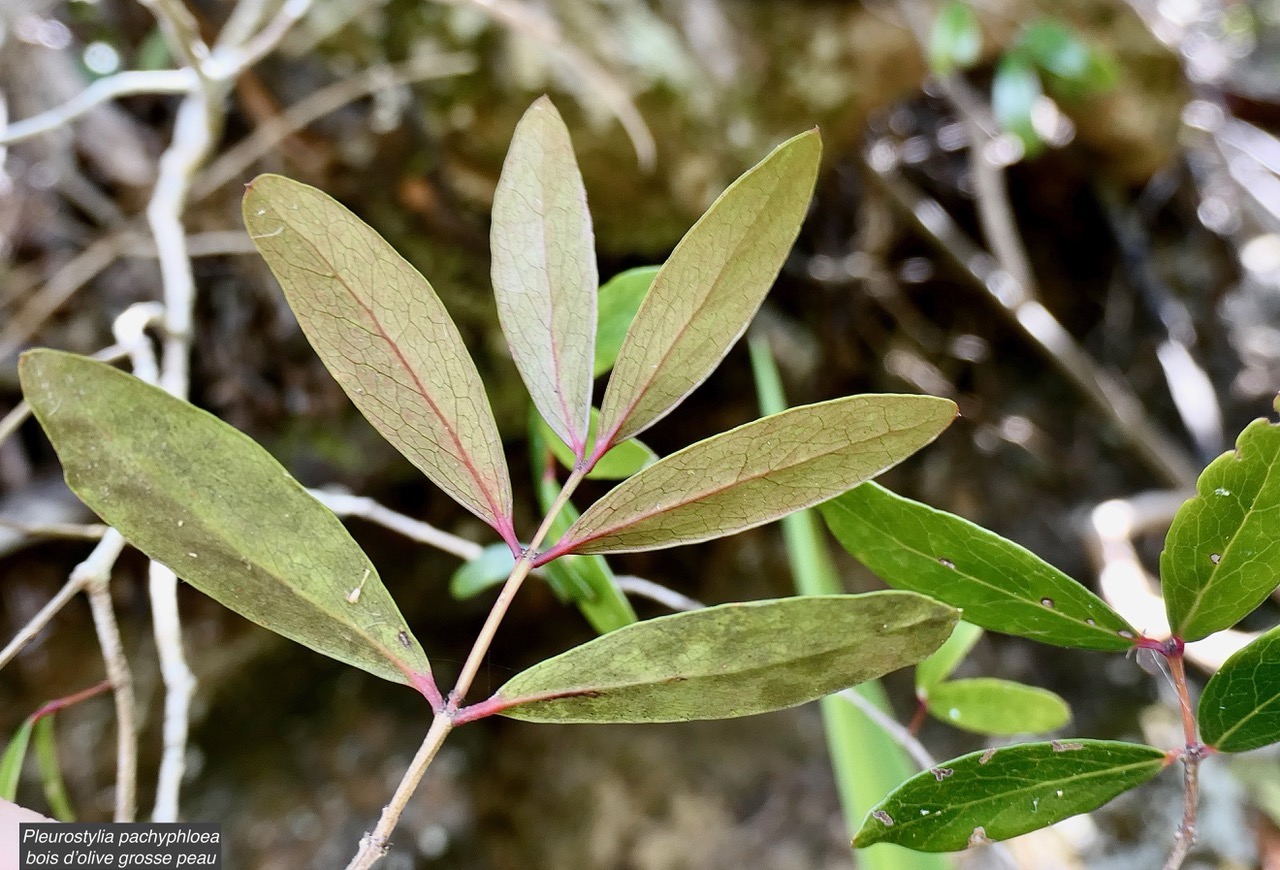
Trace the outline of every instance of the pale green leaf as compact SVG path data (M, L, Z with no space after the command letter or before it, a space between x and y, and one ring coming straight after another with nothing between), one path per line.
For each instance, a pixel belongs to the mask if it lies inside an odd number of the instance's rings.
M706 540L758 526L829 498L888 469L933 440L956 416L953 402L930 396L885 395L854 396L795 408L744 425L668 456L619 485L586 511L551 552L608 552L649 550Z
M1003 129L1017 136L1021 140L1027 156L1033 156L1043 149L1043 143L1033 123L1033 110L1037 102L1043 95L1041 80L1035 68L1023 57L1016 53L1008 53L998 63L992 85L992 106L997 121Z
M1130 625L1095 594L1024 548L966 520L897 495L873 483L863 485L821 506L821 511L840 544L890 585L927 594L962 609L965 620L988 630L1026 637L1046 643L1085 649L1122 650L1132 647L1137 634Z
M965 69L976 63L980 56L982 47L982 30L976 14L965 0L948 0L937 13L930 33L929 48L930 67L940 75L946 75L957 69Z
M816 130L790 139L735 182L718 199L686 235L658 273L633 322L620 351L602 403L601 439L606 446L636 435L668 413L712 372L743 332L772 285L798 233L811 199L822 151Z
M1090 811L1154 777L1170 763L1171 757L1159 749L1142 745L1105 741L1076 739L1019 745L976 752L945 762L912 778L884 799L869 815L854 840L856 848L886 841L929 852L951 852L1041 829L1071 816Z
M658 457L651 449L637 439L631 439L618 445L610 450L594 464L591 471L586 475L586 479L618 480L627 478L657 461ZM539 427L548 448L559 462L567 469L573 470L577 463L577 458L572 448L563 441L540 415L536 415L535 425ZM598 428L599 413L592 407L587 441L592 439Z
M30 742L34 721L29 716L19 727L10 740L0 758L0 798L13 802L16 798L16 792L20 781L22 769Z
M475 596L490 588L502 584L509 576L514 568L515 558L507 544L492 544L483 548L480 556L465 563L456 570L450 580L450 593L455 599L464 600Z
M597 338L593 372L598 377L612 369L627 333L660 268L656 266L646 266L629 269L613 277L600 288L598 296Z
M483 384L455 325L429 283L373 229L329 196L309 186L279 176L263 174L250 184L243 202L244 220L251 238L281 284L290 305L318 355L349 397L380 433L439 487L498 531L509 545L518 543L512 526L512 500L505 455Z
M1257 608L1280 583L1280 451L1280 427L1260 418L1249 425L1238 437L1236 449L1217 458L1204 470L1197 483L1197 496L1184 503L1173 520L1160 560L1160 573L1167 612L1173 633L1188 643L1229 627Z
M550 100L544 96L531 105L517 126L494 194L491 237L492 278L499 319L517 368L541 416L580 460L588 448L587 429L592 396L598 281L592 226L582 179L567 128Z
M917 666L915 674L915 683L917 694L926 697L932 688L950 676L981 638L984 632L980 627L967 622L961 621L949 639L940 649Z
M739 717L798 705L910 665L936 649L949 634L957 615L954 610L912 593L883 592L857 596L813 596L722 605L658 618L628 626L540 663L512 678L493 698L506 717L543 722L666 722Z
M70 822L76 819L66 788L58 755L54 726L55 714L50 713L37 719L32 734L33 746L46 799L54 817L63 822Z
M1206 685L1199 704L1199 722L1202 740L1222 752L1243 752L1280 742L1280 626L1264 634L1231 656Z
M1041 734L1061 727L1069 721L1072 712L1066 702L1052 691L996 678L976 678L942 682L930 688L926 701L928 710L934 717L958 728L980 734L993 735Z
M428 661L369 560L333 513L318 502L262 447L219 419L131 376L90 359L56 351L38 350L24 353L19 368L24 394L59 455L70 487L89 506L147 556L166 565L188 583L248 619L322 653L392 681L408 683L423 691L431 679Z

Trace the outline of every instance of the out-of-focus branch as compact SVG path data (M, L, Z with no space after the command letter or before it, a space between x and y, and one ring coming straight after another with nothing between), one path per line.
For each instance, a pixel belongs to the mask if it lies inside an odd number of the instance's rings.
M0 127L0 145L10 144L58 129L106 102L133 95L174 94L188 93L197 80L189 69L150 71L125 71L99 79L61 105L31 117Z
M630 575L620 575L615 578L618 586L625 594L643 597L656 602L674 611L689 611L701 609L706 606L701 602L653 581Z
M443 531L429 524L412 518L387 508L371 498L311 488L310 494L339 516L361 518L387 528L413 540L436 548L453 555L464 561L470 561L479 557L484 548L479 544Z

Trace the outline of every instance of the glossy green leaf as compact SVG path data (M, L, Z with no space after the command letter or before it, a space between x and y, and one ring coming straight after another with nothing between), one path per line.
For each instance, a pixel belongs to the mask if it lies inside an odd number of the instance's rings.
M1280 742L1280 626L1264 634L1231 656L1206 685L1199 704L1199 722L1202 740L1222 752L1243 752Z
M509 544L517 542L511 521L512 501L505 455L484 387L455 325L429 283L374 230L340 204L312 187L279 176L263 174L250 184L243 202L244 219L251 238L281 284L290 306L319 356L354 403L384 437L445 492L496 529Z
M75 814L68 797L59 759L54 728L54 714L49 714L38 718L33 728L32 741L47 802L54 817L63 822L75 821Z
M613 277L600 288L598 298L597 338L594 365L594 376L599 377L612 369L627 333L660 268L656 266L646 266L629 269Z
M588 479L618 480L627 478L657 461L658 457L651 449L637 439L632 439L616 446L598 460L586 477ZM539 415L534 423L542 429L542 435L548 447L557 460L567 469L573 469L578 461L572 448L559 438L543 418ZM588 442L592 439L598 427L598 410L591 408Z
M480 555L461 566L452 575L450 583L450 593L455 599L464 600L475 596L490 588L502 584L509 576L515 566L515 558L507 544L493 544L484 547Z
M649 550L712 539L771 522L793 511L813 505L881 473L931 442L955 418L955 403L931 396L884 395L854 396L796 408L758 420L697 443L657 462L616 487L591 507L565 535L561 551L594 553Z
M1040 78L1034 67L1018 53L1010 53L1003 56L997 66L992 85L992 105L995 116L1002 129L1015 135L1021 140L1026 154L1031 157L1043 149L1043 143L1032 122L1032 114L1035 104L1043 94Z
M773 283L797 235L812 196L821 154L820 139L815 129L788 140L731 185L687 233L657 275L634 320L620 351L602 403L601 437L608 445L632 437L666 415L710 374L741 335Z
M38 350L24 354L18 367L25 396L59 454L70 489L136 547L209 596L256 623L322 653L392 681L408 683L422 690L430 672L428 662L369 560L333 513L318 502L259 445L221 420L131 376L90 359L56 351Z
M977 678L942 682L930 688L926 700L928 711L938 719L963 730L989 735L1041 734L1062 727L1071 717L1070 707L1060 696L1048 690L996 678Z
M925 697L933 687L947 679L967 656L984 634L982 628L961 620L952 634L939 650L918 665L915 674L915 683L917 694Z
M19 726L0 757L0 798L10 801L16 801L16 793L31 737L34 720L29 717Z
M958 614L952 609L912 593L882 592L856 596L813 596L729 604L666 616L631 625L542 662L510 679L495 695L505 716L530 721L553 722L667 722L738 717L799 705L912 664L936 649L950 632Z
M598 281L592 226L582 179L567 128L550 100L544 95L529 108L517 126L494 194L491 237L492 278L499 319L517 368L539 412L562 441L571 446L577 459L587 450L588 415L592 399Z
M1018 745L972 753L943 763L912 778L884 799L869 815L854 840L856 847L891 841L920 851L948 852L1024 834L1099 807L1120 794L1155 777L1171 760L1162 750L1142 745L1096 740L1067 740Z
M1123 650L1132 646L1136 634L1129 624L1097 596L1026 549L964 519L897 495L875 484L865 484L821 506L827 524L843 546L890 585L920 592L962 609L965 620L986 629L1068 647L1101 650Z
M957 69L966 69L978 61L982 48L982 30L976 14L968 3L961 0L950 0L939 10L930 33L929 48L930 67L939 75L946 75Z
M1231 626L1255 609L1280 583L1280 536L1277 532L1277 513L1280 509L1280 427L1260 418L1249 425L1239 436L1235 451L1224 453L1203 471L1197 483L1197 496L1184 503L1173 520L1160 560L1160 573L1167 612L1174 634L1190 642Z

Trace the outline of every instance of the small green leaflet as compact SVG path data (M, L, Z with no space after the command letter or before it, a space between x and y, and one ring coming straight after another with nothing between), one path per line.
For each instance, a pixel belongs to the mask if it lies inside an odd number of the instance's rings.
M1122 793L1151 779L1168 765L1172 757L1154 747L1118 742L1075 739L1020 745L971 753L941 764L910 779L881 802L867 818L854 840L856 848L886 841L929 852L951 852L1028 833L1101 806Z
M958 728L980 734L993 735L1041 734L1061 727L1069 721L1071 714L1069 706L1060 696L1048 690L996 678L976 678L941 682L929 691L926 700L929 713L938 719Z
M1079 96L1090 91L1102 91L1112 86L1117 76L1113 61L1090 45L1068 25L1060 21L1046 19L1031 24L1017 42L1018 49L1025 53L1034 63L1057 79L1058 83L1066 88L1069 96Z
M1199 722L1202 740L1222 752L1243 752L1280 742L1280 626L1264 634L1230 657L1206 685L1199 704Z
M932 70L939 75L946 75L957 69L965 69L972 66L979 59L982 47L982 31L977 16L968 3L963 0L948 0L937 13L930 35L929 46L929 59Z
M503 583L511 573L515 564L515 558L506 543L489 545L483 548L480 556L467 562L455 571L450 580L450 593L455 599L464 600L475 596L488 589Z
M597 378L611 370L631 325L660 268L656 266L644 266L627 270L610 279L599 289L596 349L593 370Z
M637 439L631 439L614 447L598 460L585 478L590 479L618 480L627 478L657 461L658 457L651 449ZM533 423L541 429L541 434L552 454L567 469L573 470L577 462L573 449L562 441L541 416L537 415ZM593 439L598 427L599 412L592 408L587 440Z
M789 139L730 186L687 233L657 275L638 312L620 350L602 402L601 446L610 446L640 433L672 410L712 372L746 328L773 283L797 235L811 199L820 162L821 146L816 129Z
M821 506L821 510L832 532L844 547L891 586L920 592L962 609L965 620L986 629L1067 647L1100 650L1123 650L1132 646L1137 633L1123 618L1089 590L1022 547L961 518L902 497L869 482Z
M628 626L531 667L500 688L494 699L505 706L502 715L526 721L600 723L672 722L745 716L798 705L915 663L936 649L948 636L956 619L956 611L913 593L881 592L854 596L812 596L729 604L666 616Z
M598 281L592 226L582 179L567 128L550 100L544 96L535 101L517 125L494 195L491 236L492 278L500 324L519 372L544 420L580 460L588 448L587 430L592 391Z
M915 683L917 695L926 698L930 689L950 676L981 638L984 632L981 628L970 623L961 621L957 625L952 635L940 649L917 666L915 673Z
M35 721L29 717L23 721L8 743L3 754L0 758L0 797L11 802L16 801L16 792L21 776L22 769L30 742Z
M370 562L335 515L317 501L261 446L214 416L114 368L87 358L48 349L24 353L18 367L24 395L57 451L72 491L135 546L207 595L254 622L335 659L425 691L431 677L428 661Z
M1043 143L1033 124L1033 108L1043 94L1040 78L1034 66L1018 53L1010 53L1002 57L997 66L992 85L992 104L994 113L1001 128L1017 136L1022 143L1027 156L1033 156L1043 150Z
M1197 482L1197 496L1184 503L1173 520L1160 560L1161 581L1169 620L1175 635L1189 642L1230 627L1259 606L1280 582L1280 466L1280 427L1260 418L1249 425L1239 436L1235 451L1224 453L1206 468Z
M242 212L250 237L278 279L289 304L318 355L349 397L381 434L440 488L499 532L508 545L518 545L512 522L512 498L505 456L493 414L477 370L458 331L430 284L373 229L330 197L312 187L278 176L265 174L252 181L245 195Z
M585 512L550 553L599 553L649 550L706 540L758 526L822 501L888 469L933 440L956 416L954 403L930 396L885 395L854 396L795 408L746 424L693 445L657 462L616 487Z

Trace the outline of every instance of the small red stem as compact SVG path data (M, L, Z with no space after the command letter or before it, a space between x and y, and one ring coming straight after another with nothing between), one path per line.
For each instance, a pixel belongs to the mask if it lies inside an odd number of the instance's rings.
M76 693L49 702L43 705L30 715L30 719L33 723L47 716L52 715L66 708L104 693L113 687L110 680L105 680L100 683Z
M915 711L911 720L908 726L908 732L913 736L917 737L925 722L928 714L927 699L918 695Z

